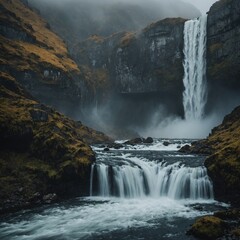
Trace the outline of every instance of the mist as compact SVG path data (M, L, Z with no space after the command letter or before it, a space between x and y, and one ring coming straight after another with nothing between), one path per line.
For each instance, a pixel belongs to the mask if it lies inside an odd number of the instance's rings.
M38 9L40 13L49 23L52 29L63 38L71 49L72 46L94 34L95 35L108 36L114 33L122 31L136 31L141 29L152 23L168 17L194 18L200 16L201 12L191 4L180 0L148 0L150 1L141 0L90 0L29 0L29 4L33 7Z
M39 10L42 15L47 19L52 29L60 35L66 42L71 52L72 47L92 35L108 36L119 31L136 31L146 27L150 23L169 17L180 17L188 19L198 17L209 10L211 6L217 0L150 0L148 1L142 0L56 0L29 0L30 4ZM74 116L75 119L80 120L87 125L103 132L115 138L127 138L137 136L148 137L146 136L169 138L203 138L207 136L213 127L221 123L223 116L230 112L237 104L239 98L235 101L230 101L231 95L227 96L223 99L228 99L229 103L227 107L219 98L217 102L211 102L206 112L206 116L200 120L194 120L188 121L184 120L184 113L176 114L176 109L170 109L176 103L165 104L159 99L152 101L148 101L145 96L138 100L130 99L113 95L103 104L92 106L88 106L84 109L80 110L84 113L80 115L76 112L70 112L72 110L60 108L70 116Z
M184 0L184 2L187 2L193 5L197 8L203 13L204 13L208 12L211 6L217 1L219 0L200 0L202 1L196 0Z

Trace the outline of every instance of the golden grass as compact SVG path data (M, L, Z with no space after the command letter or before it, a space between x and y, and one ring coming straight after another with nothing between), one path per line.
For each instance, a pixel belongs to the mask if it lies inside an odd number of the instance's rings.
M46 22L36 13L26 6L19 0L0 0L0 3L5 10L4 14L1 14L0 21L4 21L4 24L8 24L14 28L24 32L36 40L33 44L27 42L5 39L0 36L1 49L4 49L6 54L1 56L0 60L3 64L10 65L20 71L32 70L36 71L37 67L39 63L58 69L65 72L80 72L80 71L76 63L69 57L67 48L63 40L50 30Z

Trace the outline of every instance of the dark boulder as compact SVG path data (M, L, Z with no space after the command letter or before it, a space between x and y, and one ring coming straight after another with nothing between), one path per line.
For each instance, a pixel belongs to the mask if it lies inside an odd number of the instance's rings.
M165 146L169 146L170 144L170 142L166 141L164 141L163 144Z
M131 145L133 145L142 144L144 140L143 138L137 138L124 142L124 144Z
M108 144L107 147L108 148L113 148L118 150L119 149L123 147L123 145L122 144L114 143L110 143L112 144Z
M191 149L191 146L189 145L185 145L178 151L184 153L189 153Z
M147 137L147 138L143 140L143 143L149 144L153 143L153 138L149 137Z

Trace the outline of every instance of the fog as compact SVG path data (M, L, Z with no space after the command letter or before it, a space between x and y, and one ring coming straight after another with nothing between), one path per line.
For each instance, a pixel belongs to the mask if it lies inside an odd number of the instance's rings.
M106 36L119 31L135 31L145 27L152 22L160 20L167 17L172 17L195 18L208 11L211 6L217 0L130 0L44 0L28 0L33 7L37 8L50 24L51 28L61 36L67 43L70 50L72 46L94 34ZM210 103L206 110L206 116L200 120L184 120L183 115L174 109L170 109L172 104L164 104L160 99L150 101L143 97L141 100L127 99L114 95L107 100L103 105L87 107L80 110L84 113L81 116L76 112L69 114L69 109L62 110L72 116L86 124L94 128L102 131L116 138L127 138L139 135L145 137L150 136L154 137L183 138L201 138L205 137L210 133L211 129L220 123L225 115L231 111L237 104L240 100L238 96L233 99L233 95L229 94L228 95Z
M219 0L184 0L184 1L192 4L196 7L203 13L204 13L208 12L213 3L214 3Z
M43 17L48 21L52 29L62 37L67 43L70 49L75 44L82 40L83 40L94 34L105 36L107 36L120 31L135 31L145 27L149 24L167 17L175 17L192 18L200 16L201 12L192 5L181 0L130 0L66 0L29 0L30 5L38 9Z

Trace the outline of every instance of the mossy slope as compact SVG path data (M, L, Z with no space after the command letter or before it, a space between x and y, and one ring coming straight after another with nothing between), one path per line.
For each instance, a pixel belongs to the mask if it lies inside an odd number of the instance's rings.
M223 197L234 202L239 201L240 191L240 106L233 110L233 112L225 117L222 124L212 130L212 132L207 139L199 142L194 143L191 149L192 152L202 153L210 155L206 160L205 164L212 179L213 180L215 192L217 197Z
M75 122L62 115L54 110L39 103L23 90L13 77L1 72L0 75L0 173L0 211L15 210L27 207L40 201L43 195L49 193L56 193L59 197L78 196L84 194L88 194L90 169L91 163L96 159L93 152L87 143L111 141L103 134L95 131L84 126L79 122Z
M36 13L19 0L0 0L0 24L2 28L1 31L1 49L5 54L1 54L0 60L1 64L9 66L19 71L30 70L40 71L40 67L51 67L63 72L79 72L79 69L74 61L69 56L65 43L55 34L50 30L47 23Z

